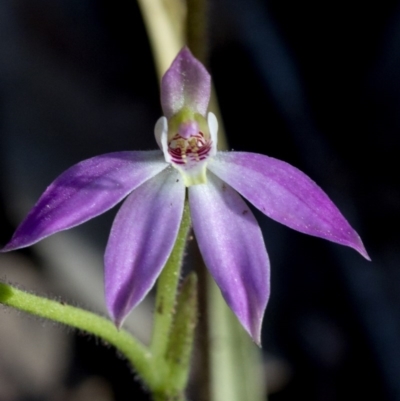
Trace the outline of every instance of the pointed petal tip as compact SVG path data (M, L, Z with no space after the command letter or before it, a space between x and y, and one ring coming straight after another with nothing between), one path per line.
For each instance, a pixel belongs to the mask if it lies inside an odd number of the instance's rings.
M201 64L199 65L203 66L197 58L196 58L188 47L189 46L184 46L177 54L175 58L172 63L170 68L174 66L174 64L183 62Z
M22 241L20 241L20 239L17 235L17 238L14 234L14 237L2 248L0 248L0 253L5 253L20 249L25 248L29 246L35 244L33 243L25 243Z
M117 319L119 320L114 320L114 324L116 327L117 331L120 331L122 327L123 323L123 320L121 320Z
M343 230L344 234L342 238L337 238L332 240L332 241L349 247L355 250L368 261L372 261L358 233L351 227L346 220L347 227L348 225L348 230Z
M131 310L129 310L127 314L126 311L122 310L117 310L114 306L109 304L106 298L106 305L108 313L108 315L110 319L115 326L118 331L120 331L124 323L126 318Z
M256 320L253 324L252 330L250 334L252 338L252 339L259 348L262 348L261 337L262 330L262 326L266 309L267 305L268 305L269 295L268 296L267 303L258 320Z
M368 261L371 261L371 259L360 237L358 237L358 242L351 246L354 249Z
M239 315L234 312L239 322L248 335L249 335L254 343L260 348L262 348L261 339L261 333L262 327L263 317L258 321L254 322L250 322L246 321L239 316Z
M249 333L252 339L256 345L260 348L262 348L261 339L261 326L260 328L256 330L257 331L253 333Z
M186 45L182 47L182 48L178 53L176 57L176 59L179 58L196 59L195 58L187 45Z
M0 253L5 253L10 251L13 250L9 245L11 243L6 244L3 248L0 248Z
M120 316L118 317L114 316L109 310L109 315L110 319L113 323L117 331L121 331L122 326L124 322L126 316L120 317Z

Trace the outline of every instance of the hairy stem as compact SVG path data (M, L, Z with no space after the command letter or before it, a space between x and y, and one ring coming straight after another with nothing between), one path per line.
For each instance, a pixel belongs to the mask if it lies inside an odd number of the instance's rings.
M124 355L130 362L138 374L149 388L151 388L156 385L156 379L153 367L151 354L146 347L125 330L118 330L110 320L88 311L56 301L28 293L5 283L0 283L0 303L34 315L67 325L97 336L112 345Z
M186 201L181 224L177 238L172 252L157 282L157 290L155 312L153 334L150 349L156 358L164 358L168 343L173 320L178 285L179 281L182 262L187 237L190 226L190 214L188 204Z

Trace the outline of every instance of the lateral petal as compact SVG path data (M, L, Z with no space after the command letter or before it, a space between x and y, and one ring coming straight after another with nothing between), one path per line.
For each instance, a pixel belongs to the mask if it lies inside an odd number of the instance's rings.
M157 174L168 166L165 161L160 151L132 151L105 154L85 160L73 166L60 175L45 191L28 215L15 232L11 240L1 251L8 251L29 246L52 234L81 224L92 218L101 214L113 207L125 197L134 189Z
M259 225L248 207L241 197L227 184L209 172L207 184L193 186L189 188L189 199L194 231L205 263L220 289L224 298L243 326L257 344L260 344L260 335L263 316L269 296L270 288L269 274L270 276L269 260Z
M319 186L301 171L285 162L260 154L241 152L220 152L208 163L208 168L215 174L228 183L256 207L271 218L289 227L301 232L326 239L344 245L351 247L356 250L367 259L370 260L368 255L359 236L325 193Z
M173 248L179 228L183 212L185 193L185 187L178 171L170 167L136 189L128 197L117 214L112 227L105 254L105 288L106 302L109 313L116 325L120 326L126 316L144 297L152 287L165 264Z

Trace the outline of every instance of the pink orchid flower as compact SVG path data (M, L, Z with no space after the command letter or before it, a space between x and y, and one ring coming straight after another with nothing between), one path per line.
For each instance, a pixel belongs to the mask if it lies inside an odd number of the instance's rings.
M120 326L127 315L145 296L155 283L174 246L181 220L187 190L194 232L205 263L220 289L225 300L255 342L260 343L261 326L270 291L270 264L259 225L242 197L272 219L298 231L351 247L368 259L368 255L359 237L329 198L310 178L294 167L282 161L264 155L242 152L217 152L217 119L213 113L206 114L210 96L210 76L203 65L184 47L161 80L161 101L164 114L155 125L155 136L161 151L129 151L104 154L78 163L59 176L47 189L2 251L8 251L29 246L52 234L81 224L107 211L126 197L114 221L105 253L105 296L109 313L116 325Z

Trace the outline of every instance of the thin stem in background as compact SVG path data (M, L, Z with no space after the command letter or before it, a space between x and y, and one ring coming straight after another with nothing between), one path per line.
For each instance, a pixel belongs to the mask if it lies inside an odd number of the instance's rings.
M183 20L172 17L184 13L180 5L181 1L175 1L167 7L164 0L137 0L147 31L148 36L150 40L157 73L159 81L185 43L183 35L183 27L177 28L177 24L183 24ZM175 9L175 13L171 11L173 6Z
M207 20L208 22L207 13L208 2L204 0L187 0L186 34L186 42L195 57L200 60L203 64L208 65L208 49Z

